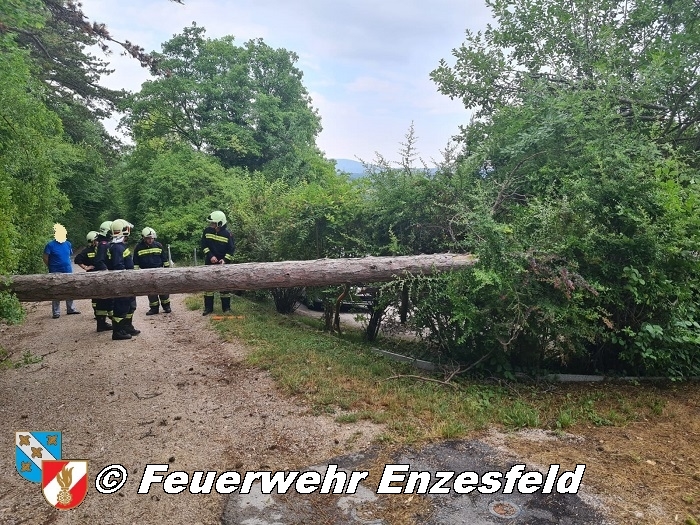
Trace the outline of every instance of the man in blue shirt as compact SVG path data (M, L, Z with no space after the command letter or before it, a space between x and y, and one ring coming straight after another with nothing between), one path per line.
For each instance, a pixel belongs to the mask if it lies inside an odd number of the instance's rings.
M43 259L49 270L49 273L72 273L72 262L71 258L73 253L71 243L66 238L66 229L60 224L54 224L54 240L50 241L44 248ZM52 307L53 319L60 318L60 300L52 300ZM66 299L67 315L80 313L74 306L72 299Z

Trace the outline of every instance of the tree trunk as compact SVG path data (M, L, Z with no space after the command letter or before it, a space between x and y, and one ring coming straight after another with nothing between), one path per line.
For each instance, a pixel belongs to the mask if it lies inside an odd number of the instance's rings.
M404 325L406 324L408 315L409 307L409 288L407 283L404 284L401 291L400 312L400 323Z
M327 259L185 267L76 273L68 274L55 273L0 277L0 291L13 292L20 301L34 301L137 296L162 294L228 290L249 290L279 288L298 286L322 286L347 283L354 284L389 281L399 276L414 275L427 275L474 265L478 260L470 254L436 254L430 255L386 257L371 257L348 259Z

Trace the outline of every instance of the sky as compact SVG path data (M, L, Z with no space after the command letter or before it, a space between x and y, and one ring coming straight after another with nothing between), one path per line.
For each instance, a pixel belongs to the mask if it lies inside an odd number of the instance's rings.
M490 20L490 11L481 0L184 0L184 5L165 0L82 0L83 11L90 20L105 23L114 39L131 41L149 51L161 51L161 45L193 22L206 29L208 39L232 35L240 46L252 38L262 38L269 46L295 52L300 57L296 65L303 73L303 81L320 116L323 129L316 141L327 158L373 161L377 153L389 161L398 161L398 153L412 123L417 140L416 145L420 157L430 165L437 160L458 128L469 121L469 114L461 102L440 94L429 76L442 59L453 65L452 49L461 46L467 29L482 31ZM117 45L107 59L115 72L101 81L107 87L137 91L150 74L133 59L122 55ZM106 122L107 129L114 129L114 123Z

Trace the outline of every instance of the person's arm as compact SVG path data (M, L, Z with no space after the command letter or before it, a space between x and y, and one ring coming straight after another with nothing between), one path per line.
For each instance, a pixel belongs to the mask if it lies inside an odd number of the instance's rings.
M48 268L49 264L49 258L51 251L51 243L49 243L45 246L42 257L44 263Z
M95 256L95 246L87 246L75 257L74 262L85 271L90 271L94 269L91 259L91 254L93 261Z
M233 256L235 252L235 241L232 233L229 230L228 235L228 242L227 251L225 255L225 260L227 264L233 263Z

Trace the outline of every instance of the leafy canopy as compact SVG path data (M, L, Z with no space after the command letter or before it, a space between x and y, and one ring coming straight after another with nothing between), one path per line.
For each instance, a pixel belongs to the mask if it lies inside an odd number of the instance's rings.
M125 121L131 128L137 144L159 139L170 143L181 141L200 151L213 155L226 167L241 167L253 170L263 168L273 161L281 164L296 157L297 152L315 148L315 139L320 130L320 120L302 83L302 72L294 66L298 56L288 50L271 48L260 39L249 41L239 48L231 36L218 39L205 39L205 29L194 24L162 45L162 52L152 55L159 65L156 77L143 85L141 91L133 95L126 105L128 116Z

